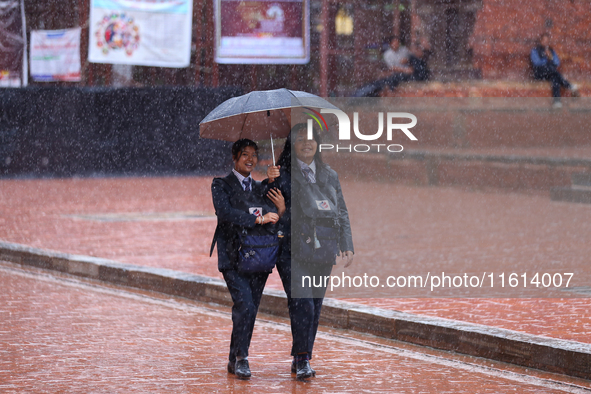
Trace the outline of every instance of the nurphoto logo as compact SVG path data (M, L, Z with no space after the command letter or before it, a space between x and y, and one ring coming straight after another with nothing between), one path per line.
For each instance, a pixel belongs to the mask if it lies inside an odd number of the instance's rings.
M353 112L353 133L356 138L363 141L375 141L382 137L384 130L384 116L386 119L386 137L389 142L393 140L394 131L402 131L411 141L417 141L417 138L408 130L417 125L417 120L416 116L410 113L400 112L387 112L385 116L383 111L378 113L378 130L372 134L365 134L361 132L359 125L359 112ZM338 120L338 137L339 141L351 141L351 122L349 116L343 111L336 109L321 109L320 113L310 110L314 113L305 112L314 119L307 119L307 125L308 139L313 139L313 131L314 121L318 124L321 130L328 129L327 122L321 114L332 114L336 116ZM356 144L342 145L326 144L324 143L319 145L319 151L335 150L336 152L343 151L365 153L375 149L379 153L383 147L389 152L402 152L403 146L399 144ZM410 123L394 123L400 121L400 119L409 119Z

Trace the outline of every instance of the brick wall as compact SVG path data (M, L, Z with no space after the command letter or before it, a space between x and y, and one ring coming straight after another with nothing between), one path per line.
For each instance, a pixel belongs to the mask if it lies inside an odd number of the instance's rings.
M587 79L591 72L591 28L591 2L584 0L549 0L545 1L529 0L484 0L482 9L478 12L476 24L470 43L473 49L473 63L476 68L481 68L483 79L508 79L519 80L531 78L529 63L529 51L536 45L539 35L545 31L551 32L552 44L562 60L561 71L571 78Z

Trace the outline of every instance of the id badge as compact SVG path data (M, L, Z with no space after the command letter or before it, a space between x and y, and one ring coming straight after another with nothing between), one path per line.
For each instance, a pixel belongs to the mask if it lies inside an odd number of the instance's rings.
M330 205L328 201L329 200L315 200L317 205L318 210L326 211L330 211L331 209Z
M262 217L263 215L262 211L263 213L262 207L250 207L249 209L249 213L257 217Z

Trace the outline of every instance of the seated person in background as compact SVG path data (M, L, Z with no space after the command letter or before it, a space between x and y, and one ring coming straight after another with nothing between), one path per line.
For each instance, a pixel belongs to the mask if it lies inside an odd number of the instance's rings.
M389 39L389 47L384 53L382 59L387 69L384 73L386 76L359 89L354 93L354 97L377 97L382 89L387 86L394 90L400 82L409 81L413 73L413 69L409 64L410 51L405 47L400 45L399 38L394 36Z
M412 74L412 69L408 64L410 53L409 49L401 45L398 37L394 36L389 39L389 48L383 53L383 61L388 68L387 72L391 74L390 78L394 77L407 78Z
M410 54L408 61L409 66L413 69L413 72L410 79L414 81L426 81L430 79L430 71L428 65L428 58L430 54L430 46L427 40L426 39L415 42L411 45Z
M532 49L530 56L534 73L534 79L541 80L550 81L552 85L552 95L554 98L554 107L561 107L560 96L560 88L563 87L571 90L574 97L579 95L576 85L572 85L559 73L558 68L560 61L558 56L554 50L550 45L550 38L548 33L543 33L540 38L539 45Z

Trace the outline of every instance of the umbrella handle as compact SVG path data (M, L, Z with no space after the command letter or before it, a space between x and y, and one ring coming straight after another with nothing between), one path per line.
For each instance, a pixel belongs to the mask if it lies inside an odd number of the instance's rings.
M275 160L274 150L273 139L272 134L271 136L271 140L272 154L273 166L275 166L276 165Z

